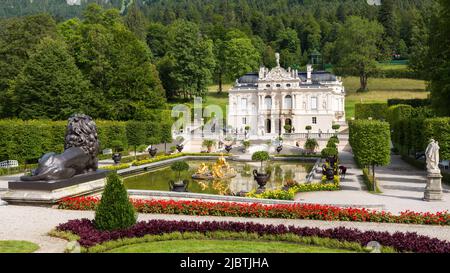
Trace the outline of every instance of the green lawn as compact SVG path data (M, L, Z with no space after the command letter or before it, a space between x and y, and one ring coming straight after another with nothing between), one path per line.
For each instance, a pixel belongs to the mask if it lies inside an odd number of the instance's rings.
M0 253L30 253L35 251L39 249L38 245L31 242L25 241L0 241Z
M358 93L356 91L359 87L359 77L348 77L343 79L343 82L347 92L345 108L347 119L354 117L354 112L355 104L362 102L366 103L379 102L387 102L388 99L396 98L400 99L425 98L430 94L426 90L426 84L424 80L405 79L375 78L371 79L369 78L368 92Z
M239 240L196 240L193 239L189 240L157 241L124 246L113 249L108 252L113 253L350 253L350 250L329 248L318 246L304 245L295 243L279 242L259 242Z

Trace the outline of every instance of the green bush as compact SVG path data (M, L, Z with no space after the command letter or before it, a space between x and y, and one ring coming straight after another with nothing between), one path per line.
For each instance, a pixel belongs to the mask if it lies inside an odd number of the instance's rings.
M399 105L390 106L387 110L386 118L389 123L392 124L399 121L403 119L410 118L412 114L414 108L412 106L404 104L397 104Z
M352 148L355 159L360 166L372 166L373 170L377 166L384 166L390 164L390 128L389 123L375 120L356 120L350 122L349 125L350 134L349 141Z
M387 104L385 103L357 103L355 106L355 119L366 119L371 118L377 120L384 120L386 119L387 109Z
M316 139L312 139L308 138L305 143L304 145L304 149L310 151L310 152L314 152L319 146L319 145Z
M400 104L405 105L409 105L415 108L429 106L431 105L431 101L428 97L427 99L388 99L387 102L388 106L391 106Z
M430 139L432 138L439 142L440 150L440 157L442 160L446 160L450 159L450 117L444 117L438 118L425 119L423 123L423 135L424 147L428 144Z
M328 148L324 148L321 152L321 156L322 158L326 158L333 157L338 155L338 149L335 147L326 147Z
M102 195L101 201L96 209L95 216L95 225L98 230L111 230L124 229L132 226L136 223L137 215L133 206L129 199L126 189L117 173L113 172L108 175L105 189Z
M13 120L5 119L0 121L0 161L7 160L17 160L21 163L36 163L39 158L44 154L48 152L54 152L59 153L64 150L64 140L67 121L35 120ZM101 150L108 148L118 148L118 142L123 149L127 148L130 142L126 132L127 123L137 123L134 121L127 122L117 121L108 121L100 120L96 122L99 141ZM161 137L158 130L159 126L157 122L139 122L144 129L143 144L152 137L159 144Z
M252 154L252 160L255 161L260 161L261 163L261 170L263 167L263 162L269 160L270 157L268 152L264 151L259 151Z

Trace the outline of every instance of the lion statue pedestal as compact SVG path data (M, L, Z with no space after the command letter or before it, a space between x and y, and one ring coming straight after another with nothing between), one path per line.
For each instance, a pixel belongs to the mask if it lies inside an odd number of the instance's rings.
M101 191L106 183L105 178L109 171L102 170L98 170L98 161L97 157L99 150L99 145L96 125L92 118L83 114L75 114L69 118L65 136L64 152L60 154L53 153L48 153L42 156L39 160L37 168L31 172L31 175L22 176L19 180L9 182L8 187L9 191L1 198L9 203L31 203L49 205L56 203L64 197L85 195Z

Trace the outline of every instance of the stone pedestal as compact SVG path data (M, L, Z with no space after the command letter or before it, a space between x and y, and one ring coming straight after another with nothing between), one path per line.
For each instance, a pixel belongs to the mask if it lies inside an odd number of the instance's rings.
M2 199L10 204L15 204L22 205L26 204L30 205L51 206L66 197L84 196L102 191L105 188L107 171L100 170L93 173L79 175L69 179L49 181L10 181L8 184L8 190L2 197Z
M441 201L442 199L442 187L441 182L442 176L439 171L439 173L436 173L438 172L432 173L428 172L427 177L427 185L425 189L424 198L425 201Z

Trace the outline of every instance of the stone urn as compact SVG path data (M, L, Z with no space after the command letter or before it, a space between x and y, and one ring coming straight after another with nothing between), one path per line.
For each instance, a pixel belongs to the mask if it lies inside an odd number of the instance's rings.
M265 186L270 178L270 172L269 174L265 173L260 173L255 169L254 171L253 169L253 174L254 180L258 183L259 187L258 189L260 190L265 189Z
M122 158L122 157L121 153L114 153L112 156L112 160L113 160L115 164L119 164Z
M276 150L278 154L282 151L283 148L282 145L278 145L280 146L277 146Z
M157 154L158 149L154 147L152 147L148 149L149 154L152 158L153 157Z
M331 168L327 168L326 170L326 174L325 174L328 181L333 181L334 179L334 170Z
M178 151L178 152L182 152L183 148L184 150L184 145L182 144L178 144L177 143L176 148Z
M169 187L170 191L177 192L188 192L188 188L189 182L188 180L181 181L177 181L175 182L171 180L169 183Z
M225 151L226 149L227 153L230 153L231 149L232 151L232 146L230 145L225 145Z

